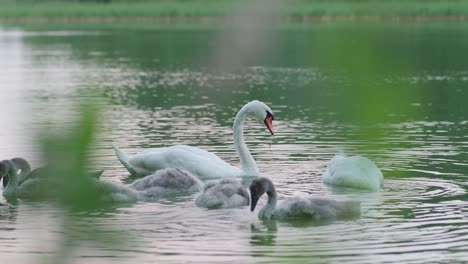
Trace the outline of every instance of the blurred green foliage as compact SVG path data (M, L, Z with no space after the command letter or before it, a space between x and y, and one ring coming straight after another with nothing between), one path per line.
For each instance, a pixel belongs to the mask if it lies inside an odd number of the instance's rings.
M317 42L325 52L319 55L319 59L330 68L334 69L335 74L345 79L341 84L336 86L337 97L334 103L335 109L339 109L341 115L340 119L355 126L358 132L343 136L348 137L354 136L349 140L368 142L369 144L361 146L364 150L389 148L383 139L392 133L391 129L377 126L390 120L394 122L402 122L408 119L421 119L422 114L418 108L412 107L412 103L422 97L421 91L415 83L411 85L407 82L385 81L390 76L403 76L415 70L416 65L402 57L395 56L391 51L383 50L381 45L386 39L383 34L377 31L343 29L326 39Z
M89 158L97 132L97 125L103 109L93 101L84 101L79 104L74 112L74 116L68 118L75 119L70 127L57 129L50 128L41 132L41 153L44 159L48 164L47 168L48 178L54 183L53 190L44 190L50 191L57 195L58 206L64 211L62 218L62 230L63 234L58 243L57 248L52 260L48 259L44 260L45 263L66 263L72 260L75 251L83 244L94 244L114 248L124 245L112 227L99 225L100 219L96 217L96 213L112 209L112 205L104 202L99 189L94 178L89 177L90 162ZM87 223L83 228L83 222Z
M249 6L248 2L221 0L194 0L190 1L174 0L159 1L143 0L85 0L3 0L0 4L0 18L38 17L45 18L67 18L104 17L120 18L131 17L143 18L154 17L212 17L228 15L239 9L239 3L245 3ZM241 8L242 12L253 12L288 17L287 21L302 22L304 17L326 17L330 16L341 17L348 17L381 16L388 17L435 16L439 17L454 16L463 16L468 14L468 2L459 0L442 1L438 0L393 0L389 1L377 0L356 0L352 1L336 0L327 1L319 0L291 0L287 1L256 1L264 7L260 9Z
M49 165L47 168L49 177L51 177L60 191L58 193L60 202L63 206L75 209L85 210L100 208L100 203L99 194L94 182L87 174L89 160L88 160L90 149L96 133L96 124L100 111L94 104L88 103L83 103L77 111L77 120L73 122L74 126L64 130L54 131L50 129L42 134L42 148L43 158Z

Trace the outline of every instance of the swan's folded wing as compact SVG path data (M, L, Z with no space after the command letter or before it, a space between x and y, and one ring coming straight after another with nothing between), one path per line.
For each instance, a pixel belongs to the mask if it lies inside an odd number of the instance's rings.
M295 197L290 197L280 203L277 207L275 211L275 217L279 219L304 218L307 217L307 218L314 217L315 213L314 208L309 206L309 202L305 199L299 196L293 196Z
M383 183L383 175L379 168L370 160L368 158L358 155L349 157L341 155L336 155L328 164L327 168L323 176L323 181L328 184L359 189L365 189L373 191L378 191L381 187Z
M222 179L209 181L205 183L204 190L202 194L197 197L196 204L200 207L204 207L212 209L219 208L235 208L249 205L250 198L248 193L242 185L240 179L236 178L231 178L227 177Z
M218 199L218 197L211 195L206 195L206 193L203 193L199 195L196 200L196 204L197 206L206 208L211 209L217 209L222 207L223 203L222 201Z

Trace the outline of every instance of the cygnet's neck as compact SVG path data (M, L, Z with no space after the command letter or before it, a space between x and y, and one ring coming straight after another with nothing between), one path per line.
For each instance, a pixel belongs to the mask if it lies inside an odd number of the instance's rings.
M258 175L258 169L255 161L247 147L244 141L243 132L243 128L245 120L248 114L248 110L249 104L248 104L241 108L241 109L237 114L235 119L233 128L234 134L234 142L237 153L239 157L242 169L247 176L254 176Z
M10 161L12 161L16 167L17 170L21 170L20 174L17 175L17 182L20 183L24 181L27 177L31 171L31 169L30 165L25 159L21 158L14 158Z
M17 180L17 170L13 162L12 162L8 160L6 161L5 161L8 167L8 171L6 176L4 177L8 177L8 183L6 187L5 187L3 191L3 195L6 197L14 195L16 192L18 183Z
M266 219L271 219L274 214L276 208L277 202L277 193L273 184L270 184L268 187L267 191L268 199L267 203L261 210L261 218Z

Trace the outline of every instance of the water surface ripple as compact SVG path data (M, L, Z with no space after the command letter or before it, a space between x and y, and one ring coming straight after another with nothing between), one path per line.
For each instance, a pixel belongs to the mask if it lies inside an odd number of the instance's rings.
M468 226L467 185L468 132L465 111L460 105L466 92L459 87L466 86L467 72L459 69L430 69L384 76L377 85L400 85L419 91L426 89L431 96L402 99L405 109L416 109L407 113L397 109L389 109L379 121L367 123L349 115L349 103L343 102L340 88L349 84L349 78L321 65L297 65L284 54L284 66L274 62L248 66L235 73L194 66L187 62L188 50L170 59L165 55L171 47L162 46L160 52L141 53L141 48L123 40L134 38L143 42L170 36L177 46L187 42L195 47L191 59L196 59L208 32L190 33L190 39L179 32L154 32L153 36L126 31L38 31L0 30L0 49L11 51L0 56L0 81L5 96L0 97L0 120L11 125L1 130L1 159L19 156L27 157L36 166L41 165L33 130L45 128L42 121L51 120L52 127L65 128L70 126L71 105L86 94L75 91L91 91L103 97L99 102L107 107L92 157L94 166L104 169L103 180L129 183L128 174L115 157L111 147L112 142L131 154L147 148L181 144L194 145L214 152L232 164L239 165L233 144L231 125L237 110L249 100L259 99L271 105L275 115L276 136L271 137L262 124L248 121L245 130L246 142L258 164L261 175L273 179L281 199L299 193L353 197L362 202L362 218L355 220L316 225L302 222L262 222L247 208L228 210L204 210L193 205L197 194L165 198L152 202L118 206L108 210L79 215L71 230L74 260L90 263L106 262L175 263L191 261L204 262L269 263L278 262L341 263L468 263ZM20 201L16 204L0 203L0 262L24 263L50 260L63 243L63 211L49 203ZM327 163L338 150L368 156L383 170L385 180L383 191L375 193L325 186L320 179ZM118 245L88 241L79 235L90 229L112 230L103 234L103 240L112 241L115 237L124 242ZM444 82L443 94L452 100L451 106L432 95L441 91L440 82ZM412 46L415 53L425 50ZM243 182L248 187L250 178ZM310 34L319 34L312 29Z

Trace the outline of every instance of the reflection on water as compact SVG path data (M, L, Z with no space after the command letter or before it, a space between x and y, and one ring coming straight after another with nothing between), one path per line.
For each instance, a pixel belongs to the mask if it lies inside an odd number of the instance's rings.
M368 124L357 122L348 107L355 104L366 106L368 98L352 97L353 103L342 97L342 87L353 87L349 77L322 64L319 45L303 47L311 37L317 43L344 29L334 25L280 32L280 49L271 51L276 54L232 73L205 67L203 58L210 50L203 44L215 34L209 31L156 31L146 34L129 30L58 31L54 32L10 30L0 31L0 49L10 51L0 54L1 85L0 120L2 124L0 154L2 159L21 156L32 160L34 166L40 165L32 130L51 117L53 126L68 127L67 111L76 100L75 90L91 90L103 95L108 106L93 157L94 165L105 170L103 179L110 181L132 181L111 150L112 142L131 154L148 147L158 147L176 144L190 144L212 151L233 164L238 164L232 141L231 125L237 111L247 100L258 99L268 103L274 111L277 134L273 138L259 123L247 122L245 130L247 144L255 157L262 175L273 179L281 200L298 192L314 195L346 195L362 202L362 218L351 221L341 221L328 225L313 225L291 222L261 221L247 208L228 210L205 210L194 206L195 195L167 198L149 203L139 203L81 216L75 231L79 233L93 227L93 223L108 227L127 243L121 248L88 242L78 243L73 256L94 263L105 261L133 262L232 261L240 263L296 261L357 263L399 261L403 263L450 262L467 262L468 258L467 160L468 156L466 89L468 60L449 47L443 50L454 63L441 65L428 55L445 43L427 41L438 28L420 26L414 30L391 28L386 38L375 47L383 52L391 43L395 59L425 60L421 67L409 72L390 72L372 80L376 87L400 86L417 91L416 96L401 98L404 110L397 107L386 109L380 122ZM59 223L62 211L47 203L26 203L8 204L4 200L0 206L0 262L25 263L53 255L62 235ZM383 191L375 193L333 188L322 184L321 177L327 162L340 148L351 154L358 153L372 158L382 169L386 179ZM460 28L454 28L451 35L439 27L444 38L456 42ZM251 179L242 182L247 186Z

